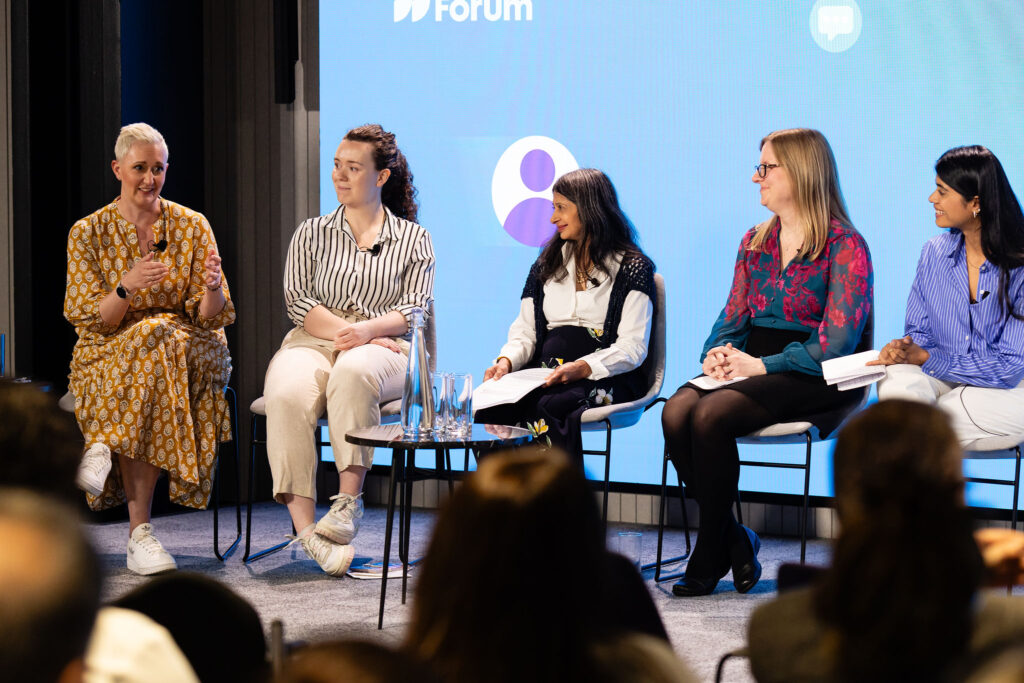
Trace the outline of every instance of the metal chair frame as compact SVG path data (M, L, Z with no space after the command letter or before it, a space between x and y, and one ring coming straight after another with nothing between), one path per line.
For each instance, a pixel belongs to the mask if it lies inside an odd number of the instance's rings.
M641 367L645 368L648 379L648 389L646 394L635 401L585 410L581 417L581 433L604 431L604 449L582 449L582 455L597 455L605 458L603 486L602 522L607 522L608 501L610 488L610 468L612 433L615 429L622 429L636 424L652 405L659 401L658 395L663 384L666 349L665 326L665 286L663 277L655 272L654 279L657 297L648 356ZM626 423L615 426L612 421L618 417Z
M1018 502L1020 486L1021 456L1021 444L1005 449L998 449L1014 451L1015 458L1014 479L1005 479L982 477L965 477L965 482L974 483L1009 486L1013 488L1013 496L1011 515L1011 529L1016 529L1019 506ZM987 457L969 457L970 450L968 449L963 460L991 459ZM990 453L999 451L975 451L979 453Z
M225 386L225 395L228 401L232 422L232 450L235 466L236 476L235 480L236 536L223 553L220 552L219 519L221 480L221 452L223 444L218 442L213 489L211 497L213 512L213 539L214 553L218 560L225 561L235 550L240 543L242 530L241 511L240 460L239 456L237 432L237 395L234 389L229 386ZM61 398L58 403L61 409L67 412L74 412L75 397L69 390Z

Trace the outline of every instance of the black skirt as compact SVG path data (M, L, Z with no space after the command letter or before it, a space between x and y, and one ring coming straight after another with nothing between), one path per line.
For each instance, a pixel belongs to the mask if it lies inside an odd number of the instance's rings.
M809 421L817 427L822 437L829 435L861 401L864 394L864 389L841 391L834 385L827 385L823 377L796 371L787 371L753 377L730 385L726 389L739 392L752 399L772 415L774 422ZM808 339L808 332L754 326L748 338L745 351L756 358L779 353L792 342L803 343ZM703 394L709 393L692 385L687 385Z

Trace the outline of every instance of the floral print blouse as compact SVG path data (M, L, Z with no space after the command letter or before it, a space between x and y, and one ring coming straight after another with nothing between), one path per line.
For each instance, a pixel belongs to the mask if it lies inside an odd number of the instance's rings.
M790 343L778 354L761 357L768 374L795 371L821 376L821 361L854 353L869 318L873 301L873 274L869 250L863 237L852 227L832 221L824 250L817 259L795 258L780 272L781 263L779 237L781 223L777 221L758 252L749 248L757 228L750 229L743 237L736 258L733 281L728 300L712 329L701 354L701 361L710 349L731 342L734 347L743 349L753 326L808 332L807 341Z

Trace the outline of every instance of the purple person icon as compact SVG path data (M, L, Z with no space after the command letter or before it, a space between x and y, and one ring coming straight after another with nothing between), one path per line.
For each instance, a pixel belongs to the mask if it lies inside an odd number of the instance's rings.
M555 231L554 226L549 221L553 207L549 198L531 197L516 204L503 222L504 230L522 244L538 247L547 243ZM520 165L520 177L525 187L534 192L543 192L551 187L555 179L555 163L550 154L542 149L534 149L524 155Z

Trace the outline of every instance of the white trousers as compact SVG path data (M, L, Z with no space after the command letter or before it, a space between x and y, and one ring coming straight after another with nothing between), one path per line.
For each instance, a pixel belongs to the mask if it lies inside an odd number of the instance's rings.
M281 503L281 495L288 493L315 499L315 481L317 462L314 430L326 407L331 444L338 471L353 465L371 467L374 449L345 443L345 434L352 429L377 425L380 421L380 403L401 398L409 344L403 340L395 339L403 349L403 354L369 343L344 352L334 349L333 342L314 337L301 328L294 328L285 338L280 348L271 361L266 374L264 393L267 417L267 452L273 479L274 498Z
M920 366L909 364L887 365L887 376L877 384L879 400L901 399L935 404L948 415L963 448L968 451L975 440L993 436L1003 436L1024 433L1024 383L1012 389L999 389L952 383L937 379L925 373Z

